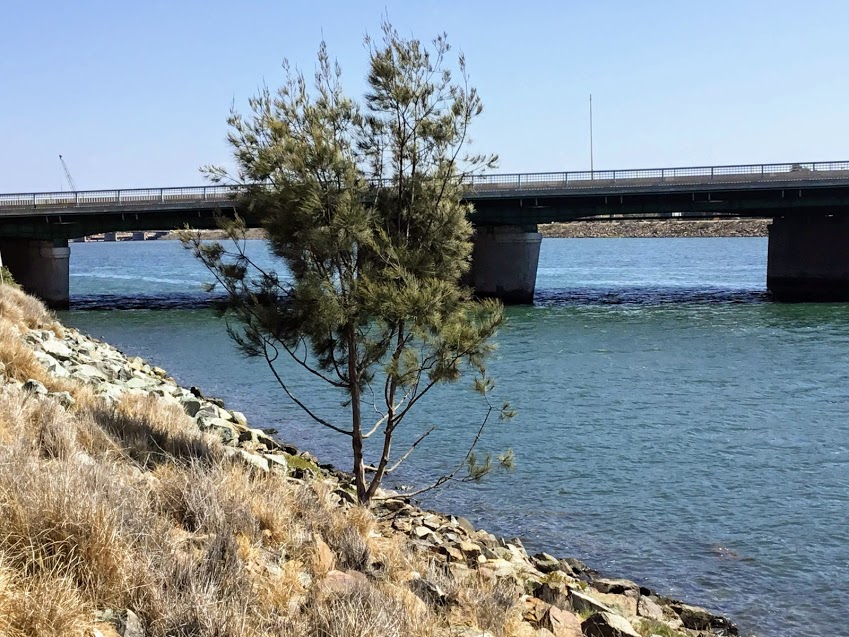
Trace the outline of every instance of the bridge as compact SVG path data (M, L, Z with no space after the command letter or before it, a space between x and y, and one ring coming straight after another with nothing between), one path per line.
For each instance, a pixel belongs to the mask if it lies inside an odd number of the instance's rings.
M688 219L755 217L771 218L768 261L767 286L776 298L790 300L849 300L849 161L620 170L478 175L467 178L465 199L475 205L472 221L476 227L471 283L480 295L501 297L505 302L528 303L533 299L541 235L537 231L537 224L605 218L679 218ZM182 188L117 189L91 191L0 194L0 255L20 282L55 307L68 305L69 239L102 232L176 229L188 225L200 229L216 227L216 215L236 212L239 186L201 186ZM239 210L251 227L261 226L261 221Z

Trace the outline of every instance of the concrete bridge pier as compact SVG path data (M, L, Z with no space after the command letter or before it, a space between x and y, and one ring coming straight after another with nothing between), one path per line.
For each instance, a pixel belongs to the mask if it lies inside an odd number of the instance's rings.
M69 263L70 251L67 240L44 241L40 240L13 238L0 239L0 254L3 264L7 266L15 279L26 291L38 297L53 309L67 309L69 302Z
M499 298L506 304L532 304L534 295L540 247L542 237L535 225L530 227L516 226L480 226L476 228L473 244L472 266L469 275L469 282L478 296Z
M849 218L842 215L802 215L776 217L769 228L767 287L777 301L849 301Z

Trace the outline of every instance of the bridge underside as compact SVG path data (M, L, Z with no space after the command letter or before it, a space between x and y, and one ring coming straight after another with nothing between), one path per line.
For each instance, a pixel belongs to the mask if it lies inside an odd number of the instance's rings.
M781 216L774 219L769 229L767 286L776 300L789 301L849 301L849 218L842 215L823 215L819 216Z
M537 224L604 218L716 218L759 217L775 219L770 232L767 286L779 300L849 300L849 187L845 184L822 184L815 186L773 182L762 188L738 186L718 188L668 187L661 191L636 191L632 188L609 188L603 193L575 189L568 191L523 189L515 192L508 189L468 197L476 206L472 220L477 228L469 283L482 296L498 297L509 303L530 303L533 299L541 236L536 232ZM216 214L234 214L233 203L202 201L150 206L130 204L52 207L15 211L0 218L0 255L23 286L55 307L68 306L68 239L109 231L166 230L189 226L200 229L217 227ZM259 219L246 218L248 227L259 227Z
M67 309L69 302L69 271L70 251L67 240L48 241L29 239L7 239L0 239L0 255L2 255L3 264L7 266L15 279L24 289L40 298L49 306L55 309Z

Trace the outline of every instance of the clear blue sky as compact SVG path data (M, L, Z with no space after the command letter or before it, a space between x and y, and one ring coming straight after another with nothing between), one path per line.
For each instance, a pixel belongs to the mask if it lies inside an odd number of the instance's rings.
M242 105L264 80L273 87L280 83L283 57L311 73L318 44L323 37L342 65L349 93L361 94L365 69L364 33L378 34L384 12L401 32L425 39L445 30L456 49L465 53L472 78L487 106L473 132L478 150L499 153L503 172L584 169L589 167L588 94L593 93L596 168L614 168L849 159L849 3L844 0L576 1L369 1L256 2L190 1L6 1L0 31L0 192L57 190L64 185L58 155L63 154L80 189L198 184L200 164L228 162L225 118L232 100Z

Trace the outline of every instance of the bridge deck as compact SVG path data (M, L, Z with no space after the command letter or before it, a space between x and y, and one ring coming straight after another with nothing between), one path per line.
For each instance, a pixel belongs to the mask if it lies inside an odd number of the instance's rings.
M849 186L849 161L623 170L477 175L467 178L467 199L471 201L510 199L543 195L549 197L630 195L684 192L718 192L744 189ZM13 217L49 214L86 214L102 210L170 210L207 208L228 203L241 189L237 186L201 186L195 187L123 189L85 191L0 194L0 217Z

